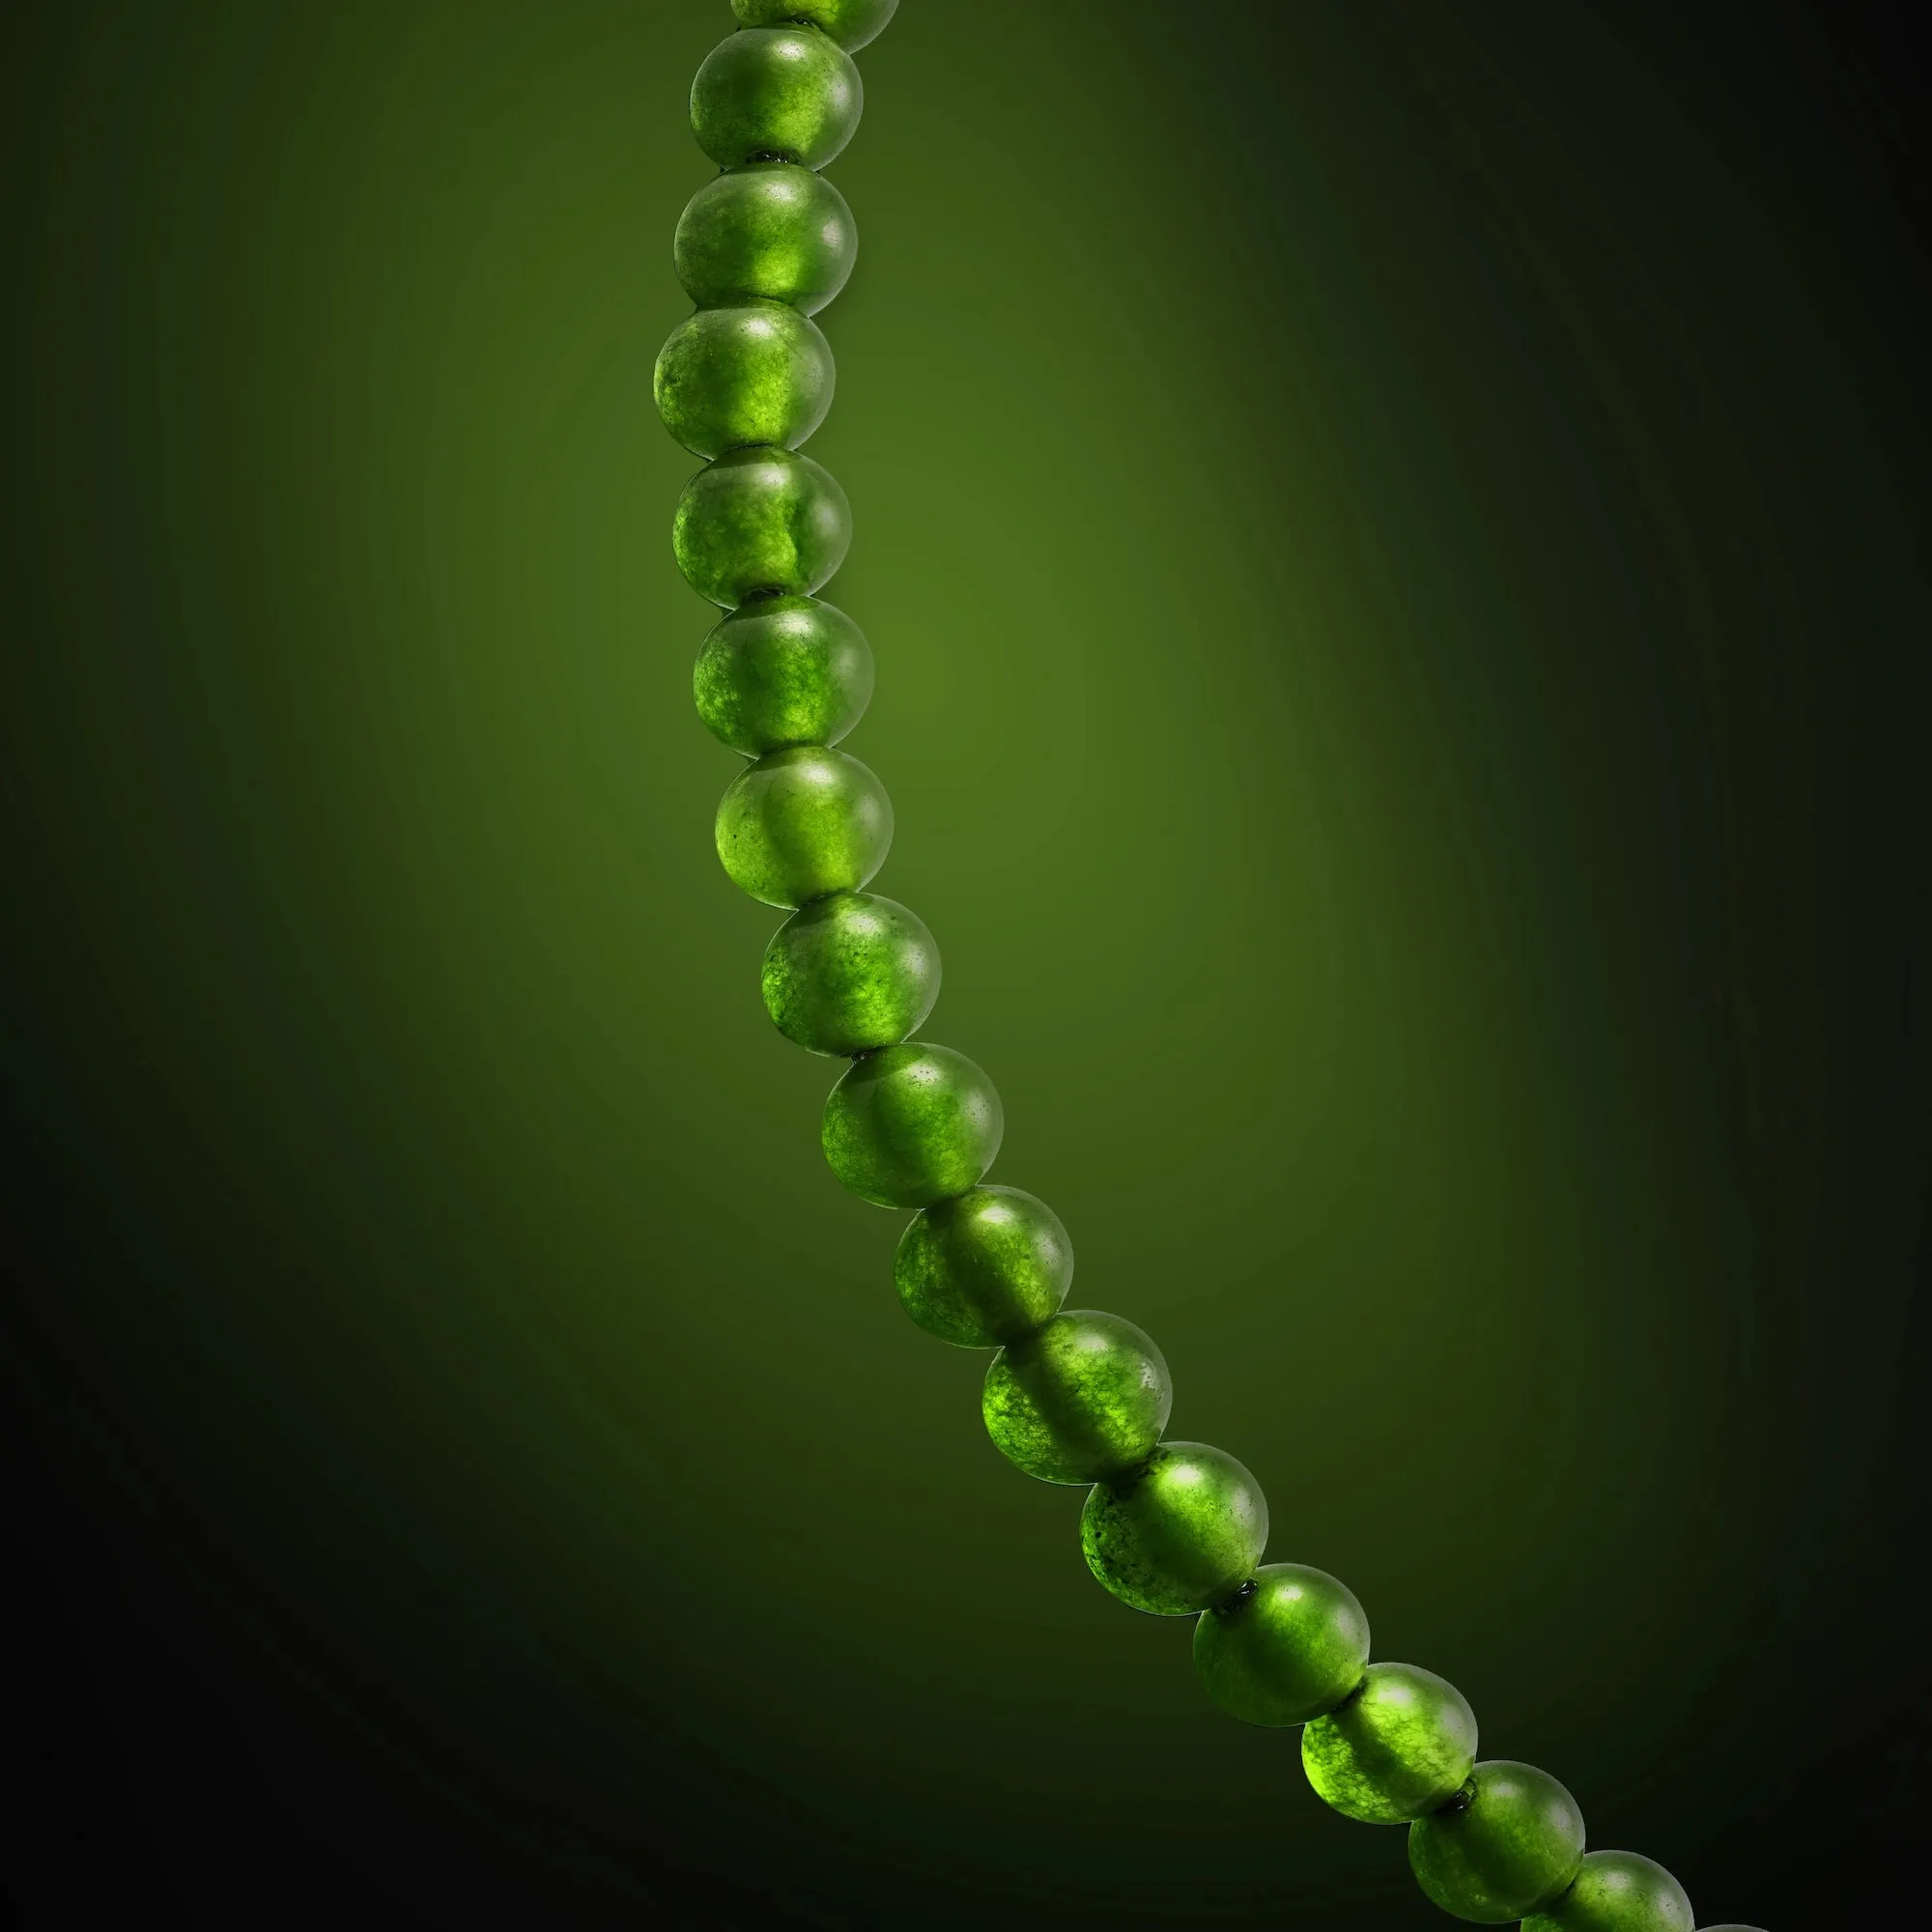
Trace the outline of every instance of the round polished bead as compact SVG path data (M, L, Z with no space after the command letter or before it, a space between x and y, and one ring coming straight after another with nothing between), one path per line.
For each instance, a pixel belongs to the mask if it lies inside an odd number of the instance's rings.
M1496 1760L1477 1764L1457 1801L1412 1823L1408 1839L1409 1863L1424 1890L1440 1909L1471 1922L1493 1924L1517 1921L1555 1901L1578 1874L1585 1840L1582 1816L1569 1791L1550 1775L1517 1761Z
M1688 1897L1674 1877L1660 1864L1639 1855L1617 1850L1585 1855L1574 1884L1559 1899L1523 1920L1523 1932L1692 1932L1694 1918Z
M694 194L678 222L673 244L673 265L682 287L700 307L742 303L758 298L786 303L808 316L820 310L841 291L852 270L857 254L857 229L848 204L830 181L809 169L786 163L757 164L720 175Z
M843 560L851 536L850 503L834 477L810 458L779 448L761 447L729 451L693 477L680 497L673 525L673 548L680 568L694 590L728 610L764 595L809 595L828 580Z
M896 9L899 0L732 0L733 14L746 26L767 25L789 20L810 20L849 51L866 45L885 29Z
M1177 1442L1156 1447L1142 1469L1117 1483L1095 1485L1083 1507L1080 1539L1089 1567L1105 1588L1131 1606L1152 1614L1180 1614L1202 1610L1230 1599L1251 1576L1267 1540L1267 1508L1260 1487L1245 1466L1224 1452L1200 1443Z
M980 1180L995 1157L1005 1129L1002 1103L989 1078L971 1059L944 1046L909 1042L888 1047L857 1061L835 1087L823 1112L822 1146L837 1178L856 1194L882 1207L919 1208L966 1191Z
M1150 1337L1134 1324L1110 1314L1081 1310L1057 1314L1035 1332L1005 1346L989 1367L982 1393L982 1414L992 1442L1020 1469L1038 1480L1062 1484L1091 1484L1136 1467L1157 1445L1172 1406L1172 1383L1166 1362Z
M694 700L702 722L725 745L753 756L797 745L833 746L851 731L871 698L875 673L872 652L859 625L834 606L807 597L783 596L759 599L724 618L703 640L694 670Z
M1362 1681L1371 1639L1362 1605L1346 1585L1325 1572L1300 1565L1275 1563L1257 1572L1254 1589L1203 1615L1194 1634L1194 1662L1205 1686L1220 1708L1249 1723L1273 1726L1297 1725L1334 1710Z
M1054 1314L1065 1297L1073 1274L1073 1255L1067 1232L1051 1208L1023 1189L986 1185L925 1208L908 1224L895 1253L895 1279L902 1304L914 1322L949 1343L971 1348L995 1347L1031 1332Z
M691 123L700 148L723 167L733 168L756 161L786 160L812 170L825 166L843 149L858 127L864 102L859 69L834 39L810 27L782 25L744 28L718 44L699 67L691 91Z
M1331 1807L1363 1822L1394 1824L1415 1819L1454 1797L1471 1772L1477 1741L1477 1719L1459 1690L1432 1672L1402 1663L1370 1664L1357 1690L1332 1713L1308 1722L1302 1733L1302 1762L1312 1787Z
M654 396L661 417L676 441L698 456L712 459L730 449L766 444L791 448L807 440L824 419L834 396L835 371L831 347L813 322L781 301L757 300L740 306L699 309L674 329L661 351L654 371Z
M855 892L840 892L810 903L793 914L769 944L761 969L761 993L769 1015L787 1038L818 1054L849 1057L901 1041L927 1017L940 990L940 955L931 932L914 913L893 899Z
M772 906L794 908L833 893L853 892L867 883L884 862L893 833L893 808L882 784L867 766L842 753L810 745L773 753L743 770L725 790L716 816L716 847L728 877L751 896Z

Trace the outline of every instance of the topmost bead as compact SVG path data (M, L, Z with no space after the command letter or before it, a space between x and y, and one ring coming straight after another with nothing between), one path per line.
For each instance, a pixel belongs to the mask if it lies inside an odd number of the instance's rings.
M838 156L857 129L863 106L863 89L856 64L830 37L810 26L745 28L718 44L700 66L691 91L691 123L700 148L723 167L735 168L756 161L785 160L816 171Z
M765 26L803 21L810 22L850 52L867 44L882 32L895 12L899 0L732 0L733 14L745 26Z

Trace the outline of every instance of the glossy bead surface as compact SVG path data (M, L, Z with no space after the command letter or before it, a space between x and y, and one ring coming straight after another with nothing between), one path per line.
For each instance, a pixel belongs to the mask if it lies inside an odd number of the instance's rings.
M728 877L751 896L772 906L794 908L833 893L857 891L880 868L890 846L894 814L884 787L867 766L844 753L820 747L800 747L771 753L742 771L727 788L718 810L715 826L716 847Z
M896 9L899 0L732 0L732 11L741 23L748 26L776 24L786 20L810 20L849 51L865 45L884 30Z
M673 553L689 584L711 602L731 610L764 594L808 595L829 580L843 560L851 536L850 505L835 478L809 458L774 447L729 451L692 478L679 498L673 525Z
M1055 1313L1065 1297L1073 1273L1073 1253L1066 1230L1052 1209L1029 1192L1006 1186L982 1186L924 1209L908 1224L895 1254L895 1280L903 1306L914 1322L946 1342L969 1348L992 1348L1029 1333Z
M843 149L859 126L864 93L856 64L832 38L808 26L782 25L745 28L720 43L699 67L691 91L691 124L700 148L723 167L734 168L757 161L786 160L813 171L826 165Z
M980 1180L996 1156L1004 1129L1003 1106L989 1077L969 1058L944 1046L911 1043L888 1047L856 1062L834 1089L825 1107L821 1135L825 1154L838 1179L852 1191L879 1206L917 1208L964 1192Z
M681 285L699 307L735 304L761 298L786 303L809 316L832 301L848 279L858 254L856 226L849 206L830 180L792 163L756 164L723 174L699 189L687 206L674 232L673 264Z
M1476 1764L1460 1803L1417 1819L1409 1830L1408 1850L1411 1866L1424 1891L1442 1910L1471 1922L1493 1924L1517 1921L1557 1899L1578 1874L1585 1840L1582 1816L1570 1793L1557 1779L1532 1766L1508 1759Z
M1272 1726L1297 1725L1334 1710L1362 1682L1370 1641L1369 1626L1361 1605L1348 1587L1328 1574L1306 1566L1275 1563L1257 1571L1254 1590L1201 1616L1194 1637L1194 1662L1205 1687L1220 1708L1249 1723Z
M694 700L700 719L721 742L752 756L799 745L832 746L843 738L863 716L873 691L875 671L872 652L860 627L838 608L808 597L783 596L757 600L724 618L705 639L693 670Z
M769 944L761 968L761 992L768 1013L782 1035L814 1053L848 1057L901 1041L927 1017L940 990L941 963L934 936L915 913L893 899L855 892L840 892L810 903L793 914Z
M1673 1876L1660 1864L1639 1855L1617 1850L1585 1855L1574 1884L1558 1900L1523 1920L1523 1932L1692 1932L1694 1918L1689 1898Z
M660 354L654 370L654 398L665 426L682 446L706 459L745 446L768 444L790 448L806 440L822 422L832 403L835 384L834 360L829 343L811 321L781 301L758 300L741 306L699 309L674 329Z
M1104 1587L1130 1606L1151 1614L1179 1614L1202 1610L1230 1598L1252 1574L1267 1540L1267 1506L1257 1482L1237 1460L1208 1445L1177 1441L1155 1449L1143 1469L1118 1483L1095 1485L1082 1510L1081 1544L1090 1569Z
M1456 1796L1473 1767L1478 1726L1470 1707L1455 1688L1434 1673L1403 1663L1369 1664L1361 1688L1334 1712L1307 1723L1302 1734L1302 1762L1312 1787L1331 1806L1362 1822L1392 1824L1415 1819Z
M1172 1378L1159 1350L1143 1330L1119 1317L1094 1310L1059 1313L1034 1333L1004 1347L989 1367L982 1393L982 1415L990 1437L1005 1456L1027 1474L1053 1484L1091 1484L1134 1468L1152 1451L1165 1428L1172 1403Z

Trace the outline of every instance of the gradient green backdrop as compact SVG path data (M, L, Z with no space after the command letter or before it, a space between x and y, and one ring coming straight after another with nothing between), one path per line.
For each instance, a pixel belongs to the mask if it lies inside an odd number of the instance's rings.
M811 449L851 494L858 538L831 591L875 643L880 693L852 745L892 788L898 842L879 884L938 932L947 984L928 1031L994 1072L1010 1121L996 1175L1056 1204L1080 1257L1073 1297L1149 1327L1176 1370L1175 1434L1228 1447L1270 1492L1274 1555L1334 1569L1368 1605L1378 1655L1435 1667L1471 1697L1489 1752L1545 1764L1577 1791L1594 1840L1662 1858L1711 1919L1797 1927L1878 1899L1922 1752L1902 1440L1927 1050L1906 929L1923 923L1923 286L1881 44L1798 6L909 0L864 65L867 119L832 174L858 213L862 266L827 314L839 397ZM42 1527L14 1584L71 1637L34 1664L45 1820L72 1906L135 1866L225 1922L298 1923L262 1900L384 1902L371 1842L428 1898L510 1901L519 1923L1428 1926L1396 1833L1349 1825L1306 1792L1293 1739L1223 1719L1193 1681L1186 1622L1129 1614L1085 1574L1073 1492L1027 1484L984 1441L975 1357L915 1331L889 1281L899 1219L841 1194L815 1150L829 1065L785 1045L759 1009L755 965L776 917L733 892L710 852L710 810L735 765L691 714L688 667L709 619L670 562L669 510L691 465L652 413L651 359L686 307L668 263L676 213L709 171L684 123L689 75L730 19L722 0L27 7L8 18L12 541L5 668L10 1177L21 1214L7 1387ZM197 1650L211 1689L168 1702L143 1619ZM289 1783L283 1840L249 1791ZM259 1765L223 1763L252 1707Z

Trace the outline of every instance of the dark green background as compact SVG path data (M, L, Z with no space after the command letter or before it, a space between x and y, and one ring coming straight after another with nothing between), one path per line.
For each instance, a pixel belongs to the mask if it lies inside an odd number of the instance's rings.
M1850 1922L1907 1858L1923 1747L1921 1492L1905 1475L1925 1157L1924 286L1897 65L1876 14L1783 5L907 3L864 62L867 121L833 174L858 213L863 263L825 324L841 385L811 450L848 488L859 535L831 594L873 639L880 695L852 744L893 790L899 839L880 883L938 932L948 983L928 1031L994 1072L1010 1120L996 1176L1053 1201L1080 1254L1074 1297L1148 1326L1176 1368L1174 1433L1233 1450L1270 1492L1274 1555L1334 1569L1368 1605L1378 1655L1437 1668L1471 1697L1487 1747L1564 1776L1593 1836L1670 1863L1709 1921ZM309 1909L566 1922L1427 1926L1398 1834L1347 1824L1305 1790L1293 1737L1236 1726L1196 1687L1184 1623L1129 1614L1085 1575L1072 1492L1027 1484L982 1438L976 1358L915 1331L889 1282L898 1219L842 1195L814 1147L829 1065L787 1047L759 1010L755 964L776 917L734 894L710 852L710 810L734 766L690 712L688 668L708 620L669 559L669 510L691 464L653 417L651 358L681 314L669 232L707 169L684 124L688 77L730 19L722 0L270 7L193 4L21 8L8 16L9 547L5 656L9 1173L20 1214L5 1399L22 1447L10 1597L36 1612L15 1745L37 1773L12 1879L53 1924L104 1900L191 1901L205 1922L297 1923Z

